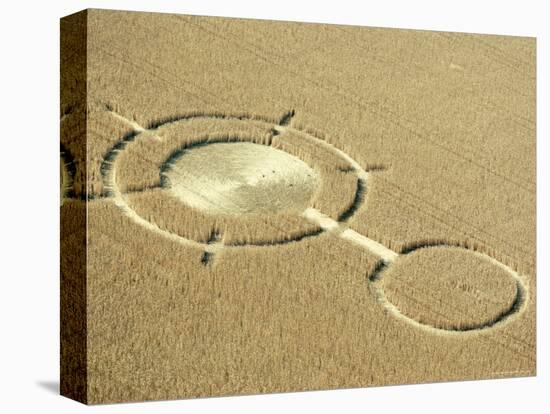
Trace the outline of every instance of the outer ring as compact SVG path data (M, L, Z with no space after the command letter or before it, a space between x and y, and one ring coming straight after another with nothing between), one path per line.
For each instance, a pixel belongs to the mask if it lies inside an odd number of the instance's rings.
M154 128L147 130L134 130L113 147L106 157L101 168L105 184L116 205L122 209L132 220L156 233L185 245L202 249L208 252L221 249L219 245L215 247L211 244L196 241L168 231L159 227L140 216L126 201L117 184L116 173L117 155L145 132L154 131L163 126L197 119L236 120L246 122L253 122L270 128L274 131L289 130L312 140L330 150L352 166L352 170L359 178L366 178L368 174L359 164L345 153L332 145L313 135L292 127L278 125L270 121L250 117L222 116L218 114L200 115L183 117L174 119L172 118L165 122L156 124ZM286 240L277 240L272 243L248 243L229 245L223 245L223 249L233 249L253 246L258 247L270 247L293 242L297 242L323 233L327 230L321 229L308 233L295 239ZM227 142L221 140L213 142Z
M382 265L378 270L376 278L371 280L376 291L376 295L385 308L393 314L399 319L405 320L409 323L419 328L433 332L457 333L474 332L493 328L518 316L523 310L528 300L528 290L523 279L515 270L490 256L486 254L465 247L445 244L434 244L434 245L419 247L400 255L397 259L402 256L406 255L421 249L443 247L462 249L499 267L509 274L516 284L516 295L510 307L504 310L488 323L480 323L474 324L461 328L442 328L420 322L402 313L400 309L387 299L383 289L378 282L383 278L386 270L390 267L392 263Z

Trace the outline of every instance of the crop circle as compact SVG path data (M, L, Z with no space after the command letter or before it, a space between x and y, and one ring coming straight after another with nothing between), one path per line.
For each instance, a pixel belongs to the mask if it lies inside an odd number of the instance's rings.
M488 256L464 248L444 245L420 248L401 256L382 273L380 286L388 303L399 313L408 318L421 324L444 330L465 331L490 327L506 319L518 310L524 298L523 288L513 271Z
M301 160L286 152L269 146L248 142L221 142L195 146L182 152L170 165L169 169L164 173L169 191L181 201L193 208L212 214L227 214L236 215L262 213L301 212L307 208L313 195L319 184L318 174Z

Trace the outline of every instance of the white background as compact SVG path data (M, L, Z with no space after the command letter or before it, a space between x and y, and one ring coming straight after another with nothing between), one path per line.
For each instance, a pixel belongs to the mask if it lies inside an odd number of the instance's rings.
M0 135L0 242L0 411L5 413L28 412L130 412L134 413L195 412L290 412L308 410L319 412L382 412L461 413L494 412L498 413L549 412L550 377L549 368L550 324L548 316L549 296L547 242L548 212L548 140L548 107L549 42L550 12L544 10L545 1L405 1L307 1L291 0L251 1L238 0L214 1L197 0L179 1L98 1L56 0L52 1L4 1L0 7L0 83L1 120ZM298 393L99 406L89 408L57 395L58 380L59 282L59 193L58 151L59 129L59 18L87 7L170 12L393 27L537 36L538 58L538 314L538 376L534 378L388 387L364 389Z

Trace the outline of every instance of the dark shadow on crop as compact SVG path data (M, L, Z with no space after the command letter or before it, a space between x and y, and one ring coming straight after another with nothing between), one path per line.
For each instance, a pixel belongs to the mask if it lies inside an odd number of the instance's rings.
M367 277L370 282L376 282L380 280L382 275L382 273L388 266L388 265L385 261L381 260L379 260L371 274Z
M251 241L235 241L227 244L227 246L260 246L269 246L282 245L300 241L307 238L312 237L318 236L325 232L325 229L320 228L309 231L306 231L287 239L269 240L258 240L250 242Z
M222 239L221 234L222 233L217 230L213 230L210 235L209 240L208 238L207 244L211 245L214 244L220 244ZM215 253L211 252L205 251L201 259L201 263L206 266L211 265L212 265L215 257Z
M175 115L159 118L148 123L146 128L149 130L157 129L163 126L178 122L194 119L223 119L246 120L255 121L253 120L262 121L268 123L272 123L274 122L266 117L248 113L234 114L228 114L220 112L194 112L186 114ZM283 122L289 115L288 122L295 115L293 110L284 115L280 122ZM285 125L287 124L280 123L280 125Z
M283 115L283 116L279 122L279 125L283 126L287 126L291 124L292 119L295 115L295 111L293 108L292 110Z
M458 242L442 239L435 239L431 240L422 240L406 244L400 251L400 254L407 254L419 249L425 248L436 247L456 247L467 248L466 246Z
M112 164L120 151L122 151L128 143L136 139L136 138L140 133L139 131L133 130L124 135L104 156L100 169L104 185L104 188L102 196L107 197L113 196L113 192L108 186L108 176L112 168Z
M337 221L344 222L348 220L353 216L363 203L365 198L367 188L366 187L366 181L358 177L357 181L357 185L355 195L353 200L349 208L340 214Z

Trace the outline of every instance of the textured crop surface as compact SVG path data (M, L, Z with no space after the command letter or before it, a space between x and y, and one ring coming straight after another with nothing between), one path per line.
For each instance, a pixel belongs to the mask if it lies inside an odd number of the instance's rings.
M61 394L91 404L525 376L536 375L535 174L535 39L528 38L97 10L90 9L61 19Z

